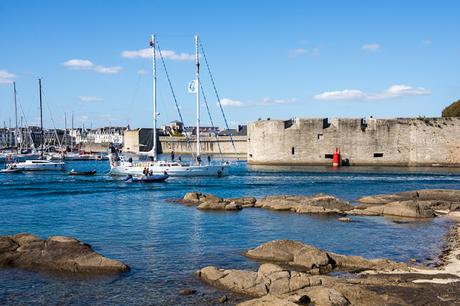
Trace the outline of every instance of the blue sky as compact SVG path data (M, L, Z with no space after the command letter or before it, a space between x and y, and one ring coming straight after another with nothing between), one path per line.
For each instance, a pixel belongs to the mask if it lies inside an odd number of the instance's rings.
M12 81L17 83L19 101L28 123L38 123L38 100L37 77L43 77L45 126L52 127L51 114L57 127L64 127L64 113L74 113L76 126L129 125L133 127L151 126L151 62L138 51L148 47L149 34L156 32L161 49L165 50L166 62L178 100L187 124L193 125L195 116L194 95L187 93L187 83L194 78L194 34L199 32L229 120L233 125L263 118L284 119L295 117L377 117L439 116L443 107L460 98L460 1L45 1L2 0L0 6L0 123L14 121ZM163 71L159 69L158 99L161 124L178 118ZM209 79L202 68L202 80L216 123L223 125ZM203 107L203 124L210 123Z

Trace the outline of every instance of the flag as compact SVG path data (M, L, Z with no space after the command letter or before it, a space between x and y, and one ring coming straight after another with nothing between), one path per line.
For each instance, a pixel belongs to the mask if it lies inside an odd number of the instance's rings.
M188 87L188 92L191 93L197 93L197 84L196 80L192 80L194 81L189 82Z

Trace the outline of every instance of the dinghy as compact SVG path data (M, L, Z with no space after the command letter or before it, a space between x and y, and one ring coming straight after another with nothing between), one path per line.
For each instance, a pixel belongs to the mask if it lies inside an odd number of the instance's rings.
M0 173L5 173L3 174L12 173L19 173L23 171L20 169L9 167L8 167L4 169L0 169Z
M162 182L166 180L169 176L169 175L165 173L166 174L154 174L150 175L136 176L128 175L128 176L125 180L125 181L130 182L141 182L145 183Z
M89 176L94 175L96 174L96 170L86 171L76 171L73 169L67 174L72 175Z

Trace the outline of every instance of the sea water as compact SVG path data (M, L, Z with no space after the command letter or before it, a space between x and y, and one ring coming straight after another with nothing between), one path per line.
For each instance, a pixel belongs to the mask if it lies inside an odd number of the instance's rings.
M340 223L335 216L313 216L256 209L244 209L238 212L210 212L169 202L168 199L180 198L189 190L211 193L224 197L254 196L259 197L271 194L288 194L307 195L322 192L352 201L361 196L428 188L460 189L460 172L449 169L365 168L352 167L335 170L328 167L286 168L248 166L244 163L236 163L228 177L170 178L167 182L151 184L133 184L107 175L109 168L107 161L92 162L69 162L66 169L80 171L96 169L97 175L89 177L70 176L65 173L29 173L0 175L0 235L10 235L26 231L44 238L54 235L72 236L91 245L98 252L106 256L123 261L131 267L131 271L119 276L89 277L73 277L13 269L0 269L0 304L64 304L85 305L90 304L147 305L214 304L223 292L208 286L193 276L196 270L209 265L240 269L257 269L258 263L243 257L241 253L262 243L275 239L294 239L328 250L349 255L359 255L369 258L384 257L399 261L407 261L412 258L422 262L429 262L435 259L443 245L443 237L451 224L449 220L441 218L403 223L381 217L353 217L354 223ZM182 297L177 293L183 288L195 288L198 294ZM231 302L238 302L238 296L231 296Z

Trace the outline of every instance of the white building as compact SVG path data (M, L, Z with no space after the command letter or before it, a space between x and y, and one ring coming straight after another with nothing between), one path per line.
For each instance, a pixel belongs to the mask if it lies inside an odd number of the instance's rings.
M5 147L10 147L14 145L14 129L2 128L0 128L0 148Z
M122 145L124 140L124 133L129 127L102 127L104 128L99 128L88 131L86 135L86 142L93 143L110 143Z

